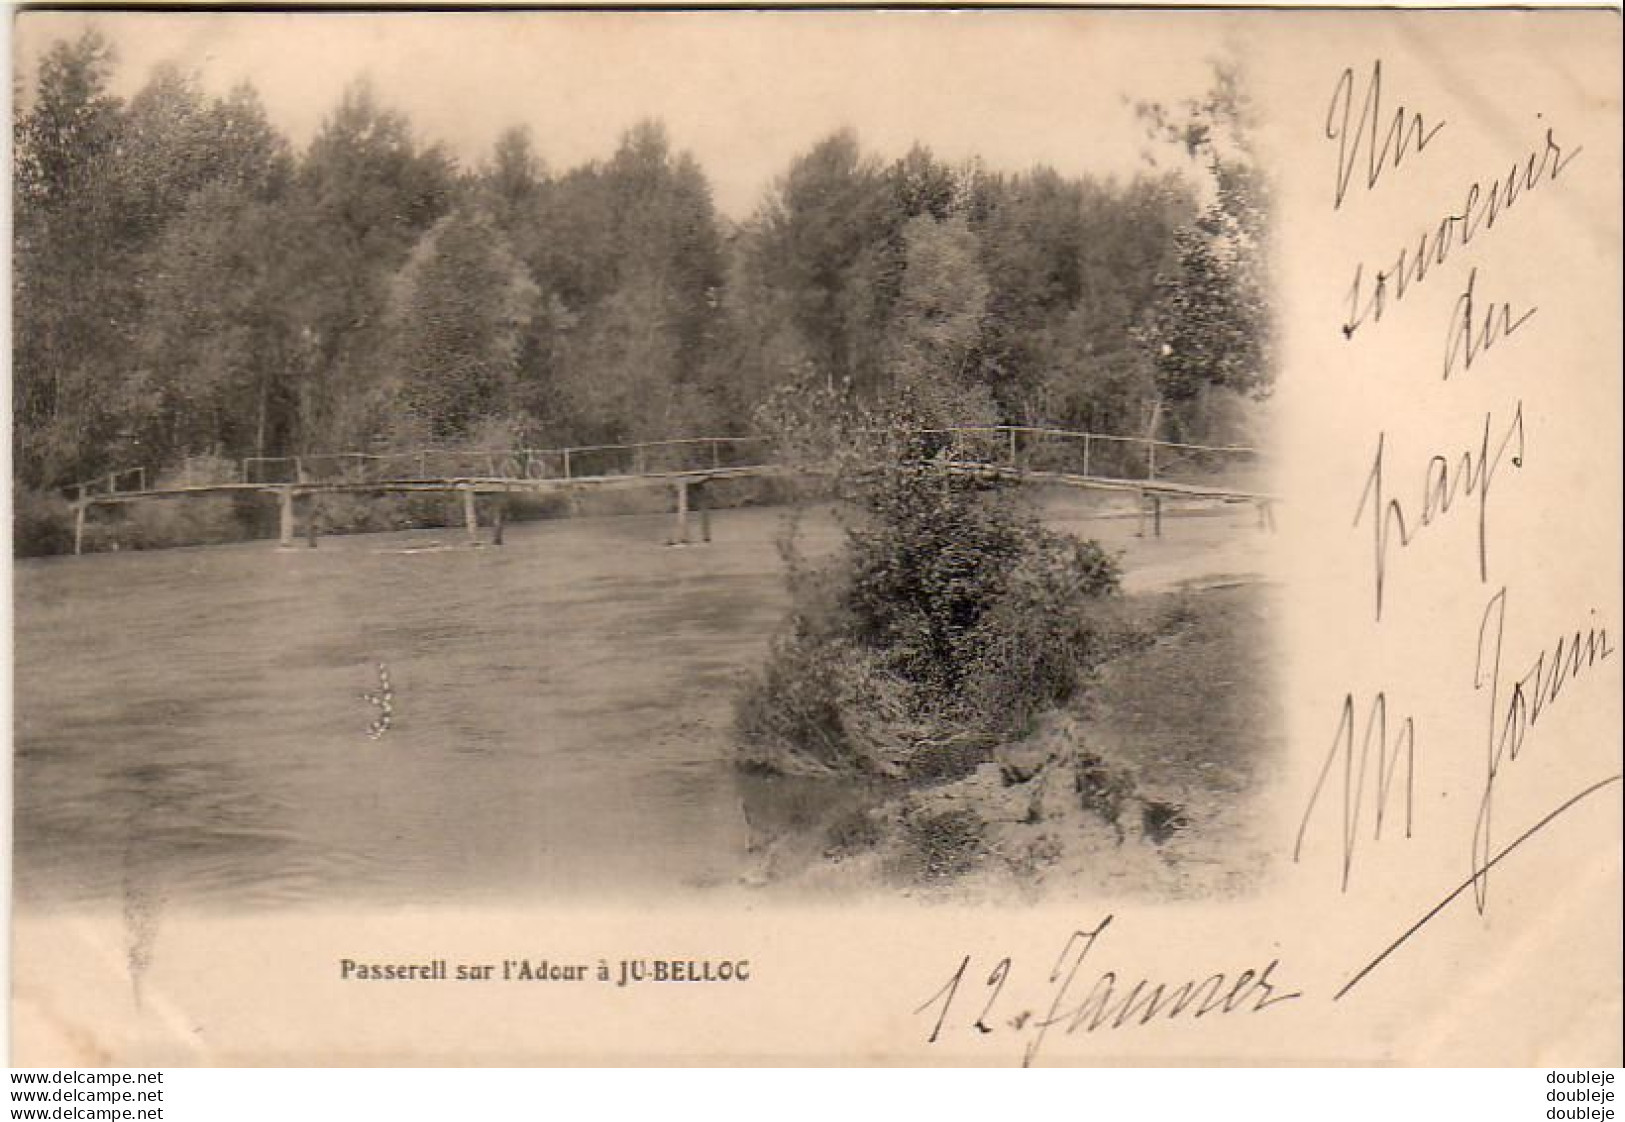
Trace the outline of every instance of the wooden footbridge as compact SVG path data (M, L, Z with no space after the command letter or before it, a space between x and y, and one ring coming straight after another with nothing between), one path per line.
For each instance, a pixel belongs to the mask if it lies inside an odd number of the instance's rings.
M779 461L769 440L757 437L702 437L639 443L538 450L494 451L425 450L245 458L230 479L191 480L183 471L149 486L146 468L126 469L68 488L74 518L74 552L82 552L87 516L96 507L247 493L271 496L279 503L279 544L292 547L301 535L314 547L320 527L316 503L320 496L433 493L460 496L469 542L479 542L484 506L493 544L501 544L508 496L558 492L573 496L594 489L670 487L673 491L677 542L688 543L693 515L703 540L709 540L708 484L721 480L802 474L818 469ZM942 470L979 477L1130 493L1138 498L1143 534L1147 518L1160 536L1163 501L1211 501L1254 504L1262 526L1273 526L1272 496L1246 486L1259 473L1258 454L1251 447L1209 446L1024 426L989 426L926 430L914 433L931 452L925 461Z

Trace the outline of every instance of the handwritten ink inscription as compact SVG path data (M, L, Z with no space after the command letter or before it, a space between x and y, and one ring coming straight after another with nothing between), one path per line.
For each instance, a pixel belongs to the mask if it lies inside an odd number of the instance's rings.
M1489 716L1484 786L1473 836L1473 888L1476 906L1481 914L1487 906L1488 870L1492 853L1492 808L1497 779L1505 765L1518 759L1527 738L1544 714L1557 703L1566 685L1615 653L1606 629L1593 624L1560 637L1549 651L1541 651L1527 672L1510 684L1504 692L1501 671L1508 591L1504 586L1487 603L1480 623L1473 681L1474 690L1487 690Z
M1220 971L1167 980L1141 977L1132 981L1112 969L1102 970L1086 988L1080 978L1085 964L1115 917L1109 914L1092 928L1073 930L1051 969L1036 984L1008 997L1005 993L1018 967L1010 956L1000 958L978 987L971 956L965 955L946 983L913 1011L917 1016L935 1014L927 1040L931 1045L943 1040L948 1032L968 1032L977 1037L1008 1034L1023 1042L1022 1066L1036 1063L1052 1032L1068 1037L1145 1026L1155 1021L1196 1021L1209 1016L1256 1014L1304 995L1275 977L1282 964L1277 957L1262 966Z
M1538 144L1515 158L1508 172L1473 181L1464 189L1462 205L1424 226L1414 239L1402 245L1392 257L1385 258L1392 263L1376 271L1368 289L1365 260L1356 264L1346 294L1348 313L1339 329L1348 341L1368 322L1380 322L1389 305L1398 303L1427 280L1431 270L1444 265L1455 250L1465 251L1479 235L1494 229L1497 222L1519 202L1543 186L1557 181L1584 149L1560 143L1554 126L1548 126Z
M1382 127L1382 64L1380 59L1373 63L1370 78L1361 96L1358 121L1352 119L1353 106L1356 99L1356 81L1353 68L1346 68L1336 84L1326 119L1326 139L1339 142L1334 209L1342 207L1352 177L1363 152L1365 164L1364 182L1368 192L1376 187L1384 172L1390 168L1397 170L1408 153L1419 155L1446 125L1442 120L1429 127L1421 114L1408 112L1404 106L1397 107L1385 133Z
M1476 534L1479 581L1489 580L1489 494L1504 459L1515 469L1523 468L1525 448L1523 402L1518 400L1510 420L1501 427L1494 426L1493 414L1486 414L1478 445L1453 458L1442 454L1431 454L1421 474L1420 502L1409 510L1398 498L1385 498L1386 433L1379 433L1374 459L1354 515L1354 528L1370 523L1376 620L1381 621L1391 548L1408 549L1422 529L1431 527L1451 512L1459 497L1476 498L1477 523ZM1492 429L1497 433L1492 455Z
M1455 303L1447 330L1443 370L1443 376L1446 381L1455 370L1458 358L1464 371L1470 369L1481 353L1488 352L1498 340L1511 338L1539 309L1531 306L1514 317L1511 304L1503 300L1497 309L1492 302L1481 318L1475 316L1474 292L1478 271L1475 267L1470 270L1466 288Z
M1415 787L1416 732L1414 719L1408 716L1397 723L1396 735L1390 741L1387 696L1380 692L1376 694L1364 720L1359 751L1355 752L1355 699L1352 693L1345 696L1337 731L1313 789L1299 827L1293 855L1294 862L1300 860L1309 825L1327 781L1338 758L1342 757L1342 890L1347 892L1355 857L1361 817L1368 797L1375 800L1373 841L1380 841L1391 797L1402 797L1406 838L1412 836ZM1395 796L1394 785L1399 776L1401 758L1404 763L1404 786ZM1375 767L1371 785L1366 780L1375 753Z
M1469 890L1480 914L1488 907L1490 869L1586 799L1621 779L1619 774L1581 781L1573 794L1503 847L1496 842L1496 807L1509 768L1529 745L1532 732L1572 683L1615 654L1608 627L1593 608L1584 626L1572 627L1510 680L1502 671L1508 608L1514 591L1505 583L1488 600L1477 619L1456 622L1472 655L1459 666L1441 665L1436 680L1457 685L1464 715L1487 705L1488 725L1465 878L1341 986L1333 1000L1343 997L1445 908ZM1388 587L1400 560L1419 547L1424 531L1444 525L1466 503L1474 512L1477 582L1491 582L1491 493L1505 470L1527 471L1524 394L1506 412L1487 411L1471 445L1463 451L1435 452L1415 465L1395 464L1387 429L1377 432L1374 453L1354 494L1352 532L1364 539L1370 560L1372 643L1391 643L1420 622L1386 612ZM1583 150L1537 112L1542 134L1500 174L1475 180L1461 193L1462 205L1426 225L1368 280L1367 260L1355 262L1340 332L1348 342L1454 258L1473 252L1478 239L1528 199L1551 195ZM1299 823L1293 859L1301 861L1306 838L1328 803L1327 789L1341 787L1340 887L1349 893L1366 814L1372 815L1372 842L1380 840L1386 814L1403 810L1409 839L1416 802L1417 729L1411 717L1389 719L1387 692L1378 690L1365 708L1346 692L1330 750L1324 757ZM1334 81L1324 135L1335 147L1333 211L1340 212L1353 185L1374 191L1381 181L1424 155L1435 156L1451 144L1443 118L1404 105L1385 116L1382 60L1375 61L1362 91L1349 67ZM1534 302L1486 298L1478 263L1471 264L1445 324L1442 379L1473 369L1490 354L1508 355L1497 375L1517 378L1515 340L1540 329ZM1408 574L1423 594L1402 603L1423 605L1433 629L1459 600L1449 562L1429 556L1427 571ZM1561 249L1542 242L1528 256L1537 267ZM1508 544L1525 554L1543 543L1522 537ZM1404 480L1399 497L1390 493L1390 479ZM1556 496L1570 502L1580 497L1570 489ZM1528 277L1500 281L1528 288ZM1449 745L1434 743L1430 752L1449 752Z

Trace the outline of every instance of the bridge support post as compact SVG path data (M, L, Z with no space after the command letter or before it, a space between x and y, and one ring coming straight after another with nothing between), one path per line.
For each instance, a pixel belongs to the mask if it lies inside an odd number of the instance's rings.
M675 485L676 489L676 530L673 544L688 544L689 484L687 480L678 480Z
M503 545L504 530L507 501L504 496L499 496L494 505L492 519L493 545L498 546Z
M479 531L476 501L476 494L472 488L464 488L462 494L465 526L470 544L477 544Z
M81 501L75 507L74 542L74 555L77 556L81 554L85 526L86 522L87 504Z
M710 543L712 539L711 534L710 506L708 500L708 481L703 481L695 484L693 490L694 504L699 516L701 540L706 543Z
M1138 525L1135 537L1146 537L1147 514L1151 516L1153 536L1160 538L1162 534L1162 496L1142 490L1138 492Z
M291 547L294 543L295 532L292 488L285 487L278 490L279 510L279 546L284 548Z
M306 539L308 548L313 549L317 547L318 525L318 504L315 495L306 497Z

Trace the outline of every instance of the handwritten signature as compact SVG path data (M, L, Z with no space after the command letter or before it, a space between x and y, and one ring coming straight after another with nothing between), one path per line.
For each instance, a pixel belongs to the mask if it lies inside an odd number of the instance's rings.
M1526 673L1511 683L1510 691L1503 692L1501 670L1508 592L1504 586L1488 600L1480 624L1473 684L1475 691L1487 690L1489 716L1484 784L1472 844L1473 876L1471 880L1477 907L1481 914L1487 905L1488 874L1492 859L1492 810L1496 783L1504 766L1518 759L1528 737L1544 714L1558 702L1566 684L1616 653L1605 628L1592 625L1557 639L1551 650L1542 650Z
M1386 692L1376 693L1366 717L1357 755L1355 749L1355 694L1346 693L1337 730L1302 816L1293 852L1294 863L1300 860L1309 825L1338 755L1343 757L1342 792L1342 890L1347 892L1357 847L1361 817L1368 793L1376 796L1373 841L1381 840L1385 817L1403 756L1405 784L1402 790L1406 838L1412 837L1415 784L1416 731L1414 718L1407 716L1398 723L1395 737L1390 742ZM1376 769L1372 789L1368 789L1366 778L1373 751L1376 755Z
M1483 784L1472 836L1468 875L1416 922L1350 978L1333 997L1338 1000L1450 904L1470 890L1481 915L1488 906L1489 871L1526 842L1588 798L1623 778L1616 773L1586 785L1506 845L1496 849L1492 827L1496 788L1506 767L1518 759L1539 721L1556 706L1568 686L1617 653L1608 632L1592 611L1590 623L1560 635L1551 647L1540 650L1523 674L1508 683L1502 672L1508 591L1504 585L1487 602L1478 626L1472 687L1486 694L1488 717ZM1353 694L1346 694L1334 742L1311 793L1300 825L1293 860L1300 859L1304 838L1336 759L1343 756L1342 890L1348 890L1362 808L1367 795L1376 795L1376 837L1380 839L1384 812L1403 757L1406 771L1403 795L1407 838L1411 833L1414 778L1415 726L1407 717L1390 741L1386 694L1378 692L1367 715L1358 754L1355 749L1355 704ZM1368 760L1376 753L1375 784L1367 786Z

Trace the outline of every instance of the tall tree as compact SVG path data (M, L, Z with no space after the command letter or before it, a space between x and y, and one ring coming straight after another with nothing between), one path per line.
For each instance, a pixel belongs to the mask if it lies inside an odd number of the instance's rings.
M255 90L240 84L225 98L206 103L193 78L162 66L131 103L119 172L130 200L130 228L146 232L135 274L143 308L137 330L132 333L131 410L125 424L141 435L147 457L165 458L219 449L232 455L267 454L273 444L281 448L291 430L290 365L297 347L286 314L286 295L300 283L288 263L284 237L292 159L287 141L269 124Z
M487 205L500 227L511 235L515 228L534 220L536 206L547 177L545 165L535 151L529 130L520 125L504 130L495 143L490 161L480 171L479 182Z
M149 455L165 459L215 450L234 456L274 454L288 449L297 429L296 387L303 361L300 329L289 294L301 287L300 265L287 243L288 205L285 200L265 200L243 184L221 181L197 190L144 258L143 287L146 308L134 352L137 364L132 381L145 407L138 426Z
M99 185L99 172L118 140L123 106L107 87L114 63L113 48L100 33L90 29L73 42L57 41L42 58L32 104L15 119L14 187L20 202L28 204L28 215L57 212L86 202Z
M105 92L112 60L106 44L92 34L48 52L34 106L20 121L18 304L19 461L29 482L40 485L225 443L240 445L220 419L226 406L219 394L229 351L223 320L238 290L227 285L243 271L219 267L219 259L239 259L251 250L254 222L235 225L238 200L268 201L285 188L292 163L286 144L269 124L252 89L240 86L224 100L207 101L193 78L170 66L159 66L126 108ZM229 214L223 226L211 209L219 206ZM49 377L49 393L37 392Z
M987 314L990 287L981 272L977 240L963 215L937 220L928 211L910 219L903 230L906 257L899 295L894 305L888 363L896 391L932 426L993 423L997 419L990 394L977 378L976 359Z
M1216 389L1262 398L1273 386L1275 358L1269 302L1269 184L1253 146L1254 112L1237 65L1223 62L1215 67L1214 83L1209 93L1174 110L1153 103L1139 108L1154 136L1178 146L1206 171L1208 200L1196 218L1178 232L1176 265L1159 279L1159 298L1148 323L1148 338L1157 351L1158 384L1175 424L1202 435L1210 392Z
M726 276L714 326L714 344L702 376L726 432L751 428L756 410L782 386L816 382L830 387L816 367L794 319L791 299L766 276L761 257L748 249L748 235L737 232L728 245Z
M863 155L854 132L845 129L826 138L796 160L768 198L754 222L752 246L770 283L784 292L808 354L829 383L850 382L862 389L874 385L878 376L879 335L874 290L881 281L889 185L878 162Z
M538 283L557 298L572 325L558 361L566 408L573 416L572 431L595 439L644 438L712 425L715 414L708 389L724 275L722 242L708 184L692 156L673 152L663 125L644 121L627 132L608 163L575 171L545 193L541 227L548 237L529 255Z
M386 353L395 402L400 406L391 419L397 435L437 444L467 441L483 423L512 413L517 396L526 334L539 311L539 291L491 218L460 208L447 216L425 235L396 279L388 316L392 341Z
M676 349L680 377L689 380L697 368L723 276L720 239L709 184L691 154L672 152L664 125L645 120L628 131L603 173L603 188L617 217L621 288L645 288L651 317L646 329L668 332Z
M384 319L389 282L421 235L451 208L457 188L456 166L439 147L418 148L405 116L380 104L369 81L353 82L312 142L299 170L287 234L305 278L301 290L290 293L307 362L298 379L299 444L307 449L363 443L374 437L372 409L359 403L376 400L384 373L378 361L389 341Z
M56 42L42 60L32 104L15 120L13 390L15 464L19 480L30 486L54 486L105 467L117 425L108 408L108 389L115 387L134 306L127 271L112 266L124 239L120 200L109 173L123 130L123 103L108 91L114 55L106 40L92 30L73 42Z
M1069 313L1079 294L1083 244L1081 187L1045 167L1021 175L994 178L982 188L986 198L977 228L981 236L983 267L991 287L989 329L983 353L984 380L993 388L1005 417L1041 423L1060 419L1045 414L1039 388L1050 371L1050 350L1044 345L1045 333Z

